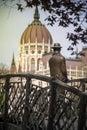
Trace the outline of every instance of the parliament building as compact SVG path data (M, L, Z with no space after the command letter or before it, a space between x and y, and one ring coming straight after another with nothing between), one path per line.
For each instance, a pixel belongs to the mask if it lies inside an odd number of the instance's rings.
M36 7L34 15L34 18L31 24L30 23L24 31L21 37L18 49L18 55L16 61L14 58L14 54L13 57L11 65L11 73L26 73L39 74L43 75L50 76L49 67L49 59L52 55L52 51L53 41L52 37L49 31L44 24L41 23L40 19L39 10L38 12L38 7ZM83 47L82 50L83 54L84 52L84 57L83 55L79 57L73 58L67 58L66 60L66 64L67 74L69 79L74 79L87 77L87 47Z

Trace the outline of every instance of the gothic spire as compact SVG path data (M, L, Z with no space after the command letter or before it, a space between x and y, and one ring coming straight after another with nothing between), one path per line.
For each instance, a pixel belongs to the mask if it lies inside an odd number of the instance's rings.
M13 52L13 54L12 63L10 64L15 65L14 54Z
M37 21L38 21L40 17L37 5L36 7L34 16L34 20Z
M16 68L14 56L14 54L13 52L12 63L11 64L10 73L16 73Z

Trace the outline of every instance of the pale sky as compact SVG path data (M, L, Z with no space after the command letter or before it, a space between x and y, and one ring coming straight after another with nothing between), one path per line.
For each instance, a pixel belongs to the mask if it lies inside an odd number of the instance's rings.
M0 8L0 62L4 63L10 67L12 59L13 51L14 53L15 58L17 57L18 51L18 45L22 34L28 25L33 21L33 17L35 10L35 8L31 9L32 8L29 8L23 11L22 13L16 9L4 7L2 5ZM40 21L45 25L50 32L52 36L54 44L56 42L61 43L62 49L62 54L66 57L70 57L70 53L71 52L67 51L68 44L69 46L69 42L66 38L66 34L67 36L68 29L65 29L61 27L59 27L56 25L53 26L53 27L49 25L48 27L46 20L45 22L44 19L48 16L47 13L48 12L44 12L39 8L40 17ZM70 27L69 30L71 29Z

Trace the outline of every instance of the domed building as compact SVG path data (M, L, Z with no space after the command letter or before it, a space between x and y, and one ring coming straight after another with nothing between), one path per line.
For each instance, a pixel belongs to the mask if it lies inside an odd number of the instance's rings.
M18 50L18 55L16 63L16 72L21 72L38 73L38 74L50 76L49 67L49 63L48 65L49 60L52 55L51 50L52 45L53 47L53 42L52 37L50 33L46 27L42 24L40 20L40 16L38 11L38 7L36 7L34 17L34 19L31 24L29 24L27 28L26 28L21 37ZM66 66L68 79L82 78L87 77L87 47L86 47L82 49L82 51L85 55L86 56L81 55L83 56L72 58L67 58L66 61ZM15 60L12 60L11 69L12 74L14 72L13 69L15 65L13 61Z
M18 50L17 67L18 72L27 72L36 73L34 72L38 71L42 69L42 59L41 61L43 54L50 53L51 51L51 47L53 42L52 37L50 33L47 28L43 25L39 19L40 19L40 16L38 11L38 7L36 7L34 17L34 19L31 24L28 25L28 26L23 33L21 37Z

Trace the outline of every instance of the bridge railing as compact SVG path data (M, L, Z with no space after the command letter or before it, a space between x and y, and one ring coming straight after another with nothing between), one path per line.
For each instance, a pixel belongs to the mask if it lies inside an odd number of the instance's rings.
M78 79L73 79L68 81L68 84L73 87L78 89L79 90L83 92L87 92L87 78L82 78Z
M87 128L87 117L86 113L87 101L87 95L83 88L86 90L86 79L81 79L70 81L66 84L62 82L57 79L52 79L49 77L39 75L25 74L10 74L6 75L0 75L0 126L0 130L13 130L13 126L15 130L66 130L86 130Z

